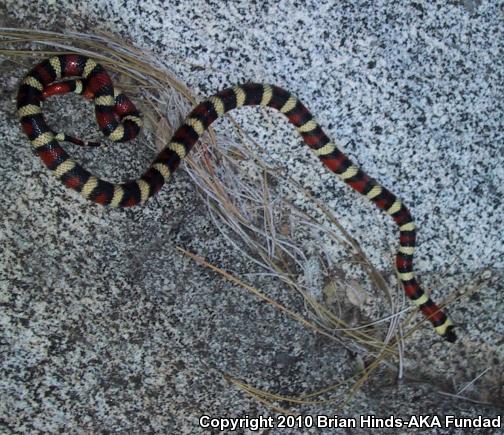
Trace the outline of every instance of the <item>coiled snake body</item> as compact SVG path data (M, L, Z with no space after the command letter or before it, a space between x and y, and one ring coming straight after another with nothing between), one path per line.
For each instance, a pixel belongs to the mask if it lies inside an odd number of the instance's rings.
M124 94L115 92L110 77L104 68L91 59L78 55L59 55L43 61L33 68L21 82L17 98L17 109L23 130L29 138L36 153L44 163L66 186L75 190L87 199L103 205L115 207L127 207L141 204L158 192L207 128L217 119L233 109L248 105L258 105L271 107L283 113L297 129L304 141L327 168L339 176L345 183L366 197L392 217L400 230L399 247L396 259L396 266L406 294L435 327L436 332L450 342L456 341L453 323L421 288L414 277L413 268L413 257L416 235L415 223L407 207L392 193L367 175L336 147L326 135L305 106L289 92L273 85L248 83L223 90L197 105L191 112L147 170L140 178L120 184L114 184L94 176L69 156L58 142L64 140L83 144L79 140L63 134L55 134L47 124L42 113L41 104L47 97L72 91L94 100L97 123L104 135L113 141L126 141L136 137L142 125L141 116L133 104ZM74 79L62 81L65 77Z

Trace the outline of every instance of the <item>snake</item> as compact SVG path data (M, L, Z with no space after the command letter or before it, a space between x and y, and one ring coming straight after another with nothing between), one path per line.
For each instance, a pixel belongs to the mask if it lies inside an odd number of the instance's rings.
M391 217L399 228L399 246L395 260L397 273L406 295L431 323L438 334L449 342L455 342L457 338L452 321L421 287L414 275L413 264L416 239L416 227L413 217L405 204L390 191L368 175L347 157L325 133L314 117L301 101L289 92L275 85L259 83L246 83L224 89L196 105L157 155L144 174L137 179L119 183L111 183L92 174L69 156L59 143L64 141L93 146L98 143L88 143L62 133L57 133L48 126L42 111L42 105L47 98L69 92L74 92L94 102L96 121L103 135L113 142L124 142L136 138L142 127L142 116L130 99L122 92L115 89L108 73L96 60L77 54L62 54L45 59L32 68L21 81L17 96L17 113L23 130L32 144L34 152L64 185L78 192L85 198L99 204L114 207L129 207L143 204L160 190L210 125L229 111L245 106L261 106L276 109L297 129L302 139L325 166L349 186L364 196Z

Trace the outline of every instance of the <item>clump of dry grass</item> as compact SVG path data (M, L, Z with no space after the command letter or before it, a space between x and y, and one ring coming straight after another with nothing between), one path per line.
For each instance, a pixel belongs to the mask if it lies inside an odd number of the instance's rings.
M404 342L420 325L410 326L413 316L407 314L413 310L405 300L401 289L396 285L391 286L369 261L356 240L350 236L326 206L311 195L309 191L294 180L281 168L269 167L256 152L259 146L234 122L239 139L225 138L210 130L181 167L191 176L216 226L241 255L247 258L262 270L261 276L282 283L303 296L308 320L270 298L254 286L189 252L181 250L184 254L246 289L303 325L359 355L363 366L354 376L335 385L298 397L288 397L259 390L229 376L230 381L265 404L277 409L279 402L297 405L332 402L346 403L381 364L398 365L397 372L402 375ZM140 106L146 119L145 128L155 139L145 144L155 149L165 145L174 130L197 101L191 90L171 75L160 59L143 50L139 50L110 35L91 35L72 32L61 33L0 28L0 53L12 59L72 52L95 58L108 69L118 74L121 84ZM370 281L389 313L379 320L371 321L364 308L369 288L355 279L347 278L344 268L335 265L337 261L328 250L314 253L307 241L314 235L339 249ZM313 211L308 213L280 195L274 185L280 181L287 184L295 196L310 204ZM314 399L335 390L341 391L336 398ZM17 49L21 44L37 50Z

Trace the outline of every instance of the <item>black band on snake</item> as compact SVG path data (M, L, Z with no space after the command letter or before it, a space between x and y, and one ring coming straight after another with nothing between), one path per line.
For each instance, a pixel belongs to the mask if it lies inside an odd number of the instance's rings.
M103 205L115 207L127 207L142 204L158 192L208 127L217 119L233 109L249 105L267 106L282 112L296 128L304 141L327 168L339 176L343 181L390 215L399 227L400 237L396 265L406 294L435 327L436 332L450 342L455 342L454 324L421 288L414 277L413 268L413 258L416 236L415 224L407 207L392 193L367 175L337 148L329 139L304 105L290 93L274 85L248 83L223 90L197 105L191 112L147 170L140 178L120 184L114 184L93 175L71 158L60 145L59 140L85 144L79 140L63 134L56 134L47 124L42 113L41 104L47 97L73 91L94 101L97 122L104 135L113 141L126 141L136 137L142 126L140 114L132 103L124 94L115 92L110 78L104 68L91 59L78 55L59 55L43 61L32 69L21 82L17 98L17 109L23 130L28 136L37 154L48 168L67 186L75 190L87 199Z

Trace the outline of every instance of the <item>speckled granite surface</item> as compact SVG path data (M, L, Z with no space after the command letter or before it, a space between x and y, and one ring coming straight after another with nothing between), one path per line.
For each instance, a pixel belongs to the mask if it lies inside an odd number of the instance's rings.
M136 433L198 433L199 416L274 415L226 381L221 373L229 373L262 388L294 394L329 384L351 373L354 365L351 355L312 334L248 294L196 266L173 249L179 244L239 273L250 269L211 225L188 177L179 173L173 187L168 187L144 208L112 211L92 205L63 189L32 155L28 143L19 131L13 101L18 79L27 69L3 61L0 125L4 140L0 150L0 182L3 200L0 206L0 325L1 329L0 424L1 432ZM139 47L147 47L172 64L173 72L202 96L228 85L249 80L277 83L301 97L330 135L338 139L355 160L408 203L420 228L417 268L428 277L450 268L453 286L464 284L463 270L475 275L488 268L503 283L504 105L504 10L496 2L464 1L438 6L423 2L228 2L172 2L169 6L160 1L86 2L8 2L0 10L4 24L85 30L84 22L125 36ZM438 413L496 416L503 410L453 399L435 393L440 387L471 380L487 368L492 376L502 364L504 292L497 279L472 298L455 302L450 309L460 328L461 343L449 348L429 335L418 336L407 352L409 374L419 382L395 387L392 380L377 391L361 391L342 413L349 416L371 413L381 416ZM271 138L271 124L263 126L250 122L246 129L269 141L272 161L286 157L286 142L294 147L288 158L292 176L310 185L336 213L379 267L389 263L389 251L383 248L384 227L391 247L395 242L392 224L320 168L291 136ZM151 159L138 150L118 156L122 168L139 168ZM299 297L283 293L278 297L302 311ZM312 406L305 412L331 414L332 405ZM115 166L99 160L103 173ZM487 392L493 401L498 393ZM236 116L246 122L249 115Z

